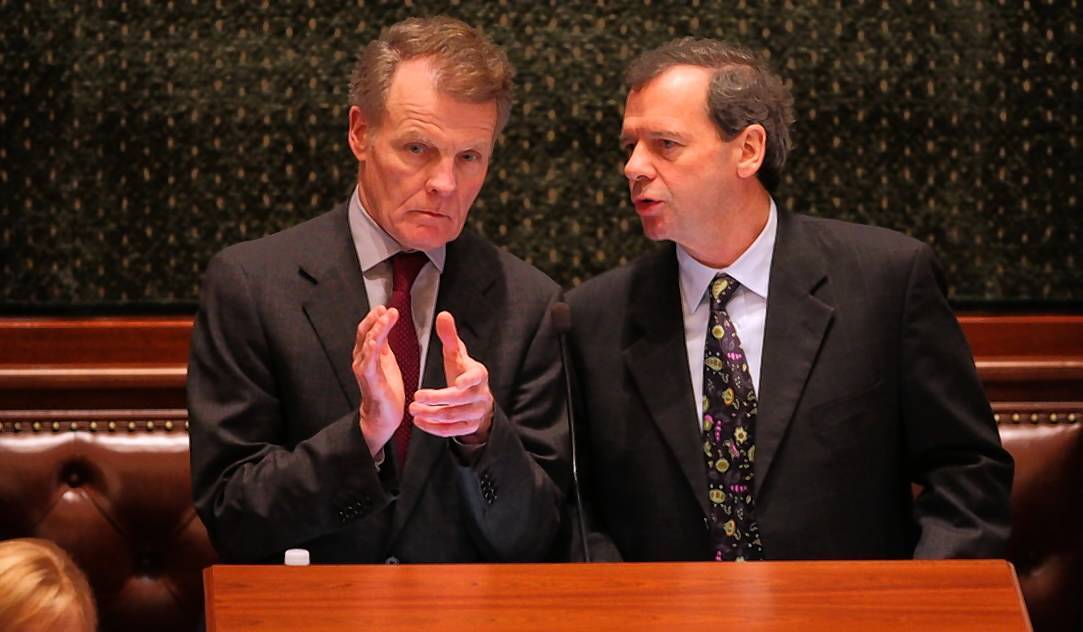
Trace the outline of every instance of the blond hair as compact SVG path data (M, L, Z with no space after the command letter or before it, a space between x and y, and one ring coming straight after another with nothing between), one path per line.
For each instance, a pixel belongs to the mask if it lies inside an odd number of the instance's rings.
M93 595L85 576L64 550L48 540L26 538L0 542L0 630L36 629L41 630L70 630L74 622L79 621L77 630L92 631L96 629L97 619Z
M353 70L350 87L350 105L360 107L366 118L378 125L382 121L393 73L400 62L423 57L432 57L435 68L435 80L437 89L453 97L473 103L495 102L498 110L497 133L502 130L510 115L515 70L502 49L474 28L459 20L445 16L410 18L383 29L378 38L368 43L361 51Z

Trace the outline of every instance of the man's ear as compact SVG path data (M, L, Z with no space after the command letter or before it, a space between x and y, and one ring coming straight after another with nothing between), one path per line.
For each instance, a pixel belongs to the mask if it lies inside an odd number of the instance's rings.
M369 124L361 108L357 106L351 106L348 115L348 143L356 159L360 162L365 160L367 153L368 144L371 140L370 136L373 132L373 128Z
M737 141L738 156L737 161L737 172L740 177L745 178L754 177L762 165L766 151L766 132L763 126L759 124L751 124L738 134Z

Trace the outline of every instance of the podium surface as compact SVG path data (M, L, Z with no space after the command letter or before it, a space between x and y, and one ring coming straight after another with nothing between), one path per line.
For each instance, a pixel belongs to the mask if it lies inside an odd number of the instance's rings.
M953 561L523 564L416 565L212 566L204 571L208 631L437 630L479 632L494 630L666 630L670 629L801 630L1030 630L1014 570L1005 560Z

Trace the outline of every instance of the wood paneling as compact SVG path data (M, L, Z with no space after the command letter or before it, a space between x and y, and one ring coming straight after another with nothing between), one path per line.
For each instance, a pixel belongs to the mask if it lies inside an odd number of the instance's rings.
M191 335L192 319L187 317L146 317L142 318L12 318L0 319L0 366L5 365L130 365L134 364L183 365L187 362L188 343Z
M185 407L184 387L186 375L188 346L192 325L192 318L50 318L0 319L0 409L71 409L126 408L173 409Z
M0 409L70 408L183 408L186 366L192 319L181 317L146 317L138 318L0 318ZM1083 402L1083 315L1036 315L1026 316L964 315L959 319L975 354L976 365L992 402Z
M1023 357L1042 356L1066 356L1083 357L1083 315L1008 315L1004 316L990 315L962 315L959 319L976 356L1019 356Z

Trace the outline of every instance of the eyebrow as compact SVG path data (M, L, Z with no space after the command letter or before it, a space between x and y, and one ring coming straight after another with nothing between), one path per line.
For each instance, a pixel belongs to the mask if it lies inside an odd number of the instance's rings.
M438 145L432 138L420 130L412 129L408 129L396 135L396 141L400 143L420 143L432 146ZM491 144L487 139L484 139L480 138L470 140L458 151L476 151L484 153L489 152Z
M680 141L686 140L687 136L685 133L672 129L656 129L649 130L642 134L629 134L621 133L619 143L622 147L629 143L633 138L644 137L648 139L671 138Z
M398 140L406 142L421 142L430 143L431 141L427 135L415 129L408 129L395 134Z

